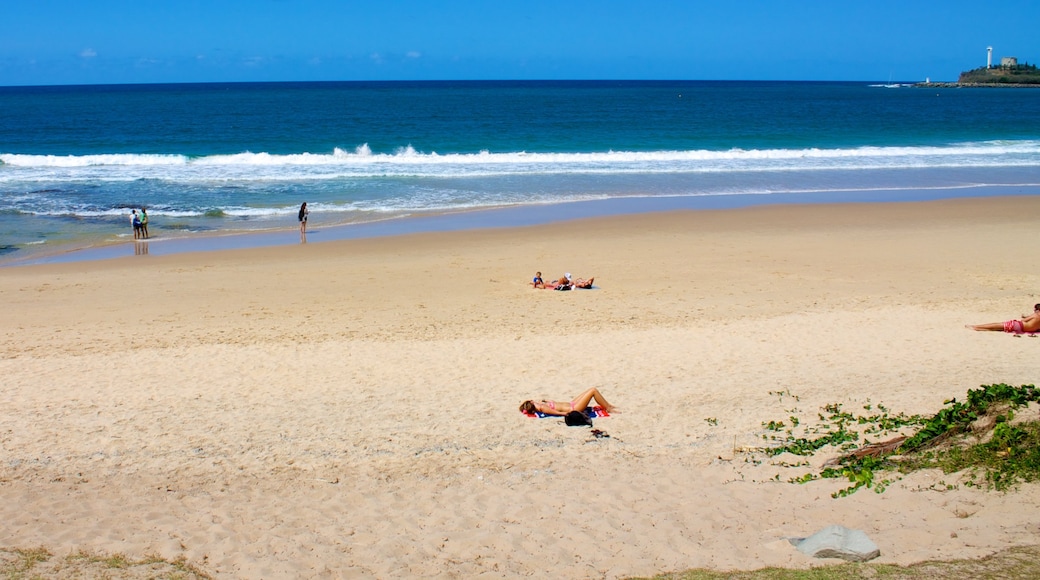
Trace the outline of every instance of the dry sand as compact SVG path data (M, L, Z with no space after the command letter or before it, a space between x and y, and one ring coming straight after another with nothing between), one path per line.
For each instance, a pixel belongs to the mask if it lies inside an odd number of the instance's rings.
M762 444L763 423L838 402L854 412L869 403L908 413L934 413L949 398L990 382L1035 383L1040 373L1040 339L966 330L963 325L1018 317L1040 301L1040 197L895 204L773 207L600 218L554 226L433 234L0 270L0 547L47 547L57 555L82 550L183 557L220 578L516 577L612 578L698 567L726 570L820 565L785 542L836 523L862 529L881 547L880 563L983 556L1009 546L1040 543L1040 485L1004 495L957 485L959 477L921 471L896 482L882 495L867 490L839 500L829 495L847 484L832 479L798 486L785 481L807 471L733 451ZM524 418L516 408L525 397L568 399L593 384L623 411L595 423L612 437L598 440L557 420ZM532 289L527 283L538 269L549 279L565 272L596 277L597 290L564 293Z

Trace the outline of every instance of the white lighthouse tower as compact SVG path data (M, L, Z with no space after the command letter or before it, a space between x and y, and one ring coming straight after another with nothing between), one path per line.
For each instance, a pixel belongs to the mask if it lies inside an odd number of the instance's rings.
M992 54L993 48L994 47L991 46L987 47L987 69L990 69L992 65Z

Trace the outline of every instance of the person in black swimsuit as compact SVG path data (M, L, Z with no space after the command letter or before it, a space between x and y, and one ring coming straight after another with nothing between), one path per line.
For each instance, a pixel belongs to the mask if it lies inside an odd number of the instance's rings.
M298 220L300 223L300 228L301 234L305 234L309 212L306 202L303 202L298 213Z

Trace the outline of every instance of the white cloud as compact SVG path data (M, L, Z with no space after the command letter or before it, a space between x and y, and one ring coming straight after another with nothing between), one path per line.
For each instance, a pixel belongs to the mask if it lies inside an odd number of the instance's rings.
M416 59L420 58L422 56L420 52L416 51L410 51L406 53L406 58Z
M85 58L93 58L97 56L97 52L91 48L84 48L79 54L80 57Z

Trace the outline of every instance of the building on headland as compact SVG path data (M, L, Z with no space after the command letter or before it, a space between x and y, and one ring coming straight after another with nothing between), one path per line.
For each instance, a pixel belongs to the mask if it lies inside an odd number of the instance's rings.
M1001 57L1000 62L1000 68L1005 69L1014 68L1018 66L1017 57ZM992 59L993 47L988 45L987 50L987 60L986 69L992 69Z
M993 65L993 47L988 45L986 66L960 73L958 80L954 82L931 82L930 78L924 82L913 84L919 87L1005 87L1040 88L1040 67L1025 62L1021 64L1017 57L1010 56L1000 57L999 66Z

